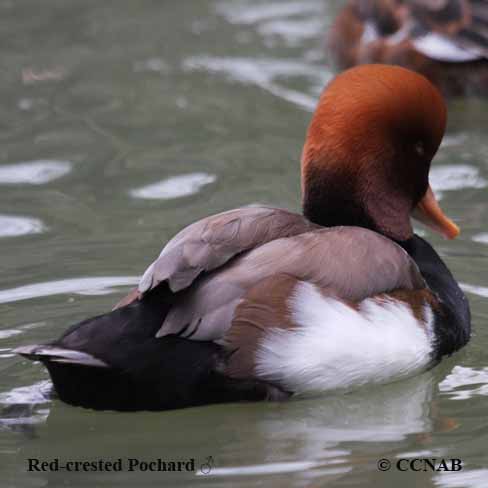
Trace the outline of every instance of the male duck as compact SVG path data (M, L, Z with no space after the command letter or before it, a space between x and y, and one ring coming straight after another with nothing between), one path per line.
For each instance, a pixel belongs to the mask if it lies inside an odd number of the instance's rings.
M282 209L258 207L236 209L200 220L179 232L144 273L139 285L112 311L72 326L58 339L49 344L19 347L15 352L45 364L61 399L72 404L101 409L169 409L209 403L245 400L280 399L293 395L308 395L395 380L429 368L467 343L470 335L470 314L467 300L442 260L428 243L413 233L410 219L413 215L450 239L460 231L440 210L428 182L430 163L443 137L447 112L440 94L424 77L403 68L383 65L366 65L346 71L331 82L322 95L307 134L302 160L303 216Z
M376 62L400 65L419 72L428 78L446 95L480 94L488 96L488 0L349 0L332 25L328 38L329 51L334 61L341 70L359 64Z

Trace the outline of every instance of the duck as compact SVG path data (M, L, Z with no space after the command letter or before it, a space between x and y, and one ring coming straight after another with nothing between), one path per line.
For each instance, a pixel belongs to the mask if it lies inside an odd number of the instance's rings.
M381 63L399 65L421 73L439 88L444 96L451 97L471 95L480 96L488 96L488 0L349 0L345 7L340 11L332 24L327 37L328 51L333 63L338 69L343 70L363 63Z
M440 92L424 77L403 67L371 64L354 67L336 76L324 89L308 129L301 159L302 214L268 206L251 206L230 210L198 220L173 236L143 274L138 285L116 304L114 309L71 326L59 338L46 344L19 346L14 352L46 366L58 397L67 404L102 410L163 410L219 403L255 401L274 401L352 391L399 380L427 370L468 343L471 328L469 302L444 262L427 241L413 232L412 217L451 240L459 234L459 227L443 213L429 184L429 168L445 132L447 109Z

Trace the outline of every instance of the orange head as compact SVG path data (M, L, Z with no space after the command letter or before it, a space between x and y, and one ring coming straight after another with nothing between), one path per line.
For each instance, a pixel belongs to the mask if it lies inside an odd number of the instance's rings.
M357 225L370 228L397 240L406 240L413 235L410 219L412 214L450 239L459 233L458 227L442 213L430 189L428 177L431 162L442 140L446 123L446 107L438 90L423 76L398 66L376 65L363 65L346 71L336 77L324 90L308 130L302 157L302 187L304 215L320 225Z

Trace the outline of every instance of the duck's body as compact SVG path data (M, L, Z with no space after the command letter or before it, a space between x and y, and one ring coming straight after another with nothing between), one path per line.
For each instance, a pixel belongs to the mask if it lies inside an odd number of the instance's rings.
M414 206L439 230L452 238L458 230L433 203L432 192L414 188L417 180L427 181L428 166L443 133L442 113L427 115L434 108L441 110L440 97L426 80L400 68L364 67L345 74L326 89L310 128L302 160L305 216L278 209L263 207L243 208L208 217L184 229L167 244L156 261L145 272L138 287L110 312L71 327L61 338L48 345L21 347L18 353L45 363L59 396L66 402L95 408L128 410L173 408L219 402L286 398L291 395L308 395L390 381L422 371L466 344L470 333L469 307L463 293L435 251L411 231L409 213ZM391 173L387 161L408 162L392 153L394 146L376 144L394 124L391 113L386 124L365 124L373 131L364 147L357 143L368 113L376 114L372 104L355 110L357 117L347 128L347 138L358 152L350 162L343 157L344 143L333 133L345 130L334 118L340 108L329 101L372 74L381 75L382 104L403 82L420 84L402 93L408 108L414 100L422 101L420 114L411 113L407 126L415 135L414 153L401 142L405 155L412 156L422 146L422 164ZM363 173L368 184L360 188L340 175L353 163L355 175ZM357 87L357 100L342 101L343 110L361 98L361 89L372 91L372 86ZM417 134L414 119L423 120L432 118Z
M380 63L400 65L418 72L430 79L446 95L482 94L488 96L488 0L447 0L443 1L419 0L350 0L346 7L340 12L331 28L328 38L329 51L338 67L343 70L359 64L370 63Z
M284 398L292 394L307 395L395 380L423 370L464 345L469 337L469 308L463 294L445 266L432 248L416 235L404 244L418 259L419 268L401 246L375 232L358 227L317 228L302 216L278 209L264 208L244 208L207 218L186 229L172 240L145 274L138 291L129 295L128 302L111 312L73 326L58 340L47 346L29 346L20 351L26 356L43 361L49 371L58 394L65 402L96 408L126 410L175 408L214 402ZM428 288L422 276L422 267L439 282L437 292ZM453 324L454 335L441 333L450 315L449 330Z

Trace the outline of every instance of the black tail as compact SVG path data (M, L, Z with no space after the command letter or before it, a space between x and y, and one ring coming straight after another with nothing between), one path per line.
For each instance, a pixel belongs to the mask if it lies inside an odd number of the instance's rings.
M24 346L15 351L29 359L41 361L47 368L60 399L70 404L89 408L131 411L138 410L162 410L222 402L282 398L282 393L269 385L251 380L235 380L222 374L228 354L222 347L212 342L193 341L175 336L155 337L169 308L167 291L158 288L143 299L109 313L86 320L69 328L59 340L44 346Z

